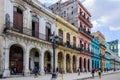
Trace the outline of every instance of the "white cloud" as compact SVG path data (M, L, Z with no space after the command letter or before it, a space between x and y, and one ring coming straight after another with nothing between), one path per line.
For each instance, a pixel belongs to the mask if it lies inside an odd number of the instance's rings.
M114 30L116 29L112 29L114 28L110 26L115 26L113 27L117 29L115 30L119 30L120 28L120 23L119 25L120 21L119 23L120 19L120 14L119 16L120 12L120 0L84 0L83 4L88 10L91 14L92 16L92 22L94 22L93 27L95 26L96 28L96 22L98 26L101 25L103 25L104 27L104 25L110 29L110 30Z
M93 22L92 20L93 28L94 29L95 29L101 26L100 25L95 19Z
M120 27L115 27L111 26L108 28L112 31L115 31L120 30Z
M93 6L95 2L95 0L84 0L83 5L87 7L88 8L94 7Z

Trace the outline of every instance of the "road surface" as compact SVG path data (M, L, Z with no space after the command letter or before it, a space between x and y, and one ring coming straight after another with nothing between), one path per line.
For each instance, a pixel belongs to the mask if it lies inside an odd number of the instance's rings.
M84 79L87 80L120 80L120 73L116 73L114 74L110 74L102 76L101 79L98 77L93 78L89 79Z

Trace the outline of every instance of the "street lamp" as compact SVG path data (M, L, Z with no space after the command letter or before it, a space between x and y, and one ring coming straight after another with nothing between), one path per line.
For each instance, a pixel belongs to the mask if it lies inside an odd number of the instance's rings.
M114 72L115 70L115 58L113 59L114 63Z
M56 80L57 76L56 73L55 60L56 62L55 57L55 51L56 45L57 43L55 42L59 41L60 37L55 35L54 31L53 33L50 37L51 41L52 39L51 43L52 41L53 53L53 67L52 80Z

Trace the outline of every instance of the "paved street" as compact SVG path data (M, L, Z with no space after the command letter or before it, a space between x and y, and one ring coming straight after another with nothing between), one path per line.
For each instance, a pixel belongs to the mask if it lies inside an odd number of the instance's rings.
M79 79L82 80L83 78L91 77L91 73L89 72L89 73L82 73L78 76L78 74L77 73L73 73L71 74L71 73L68 73L64 75L64 78L62 79L62 75L60 74L58 76L57 80L76 80ZM0 80L51 80L51 78L52 77L51 74L47 74L47 75L39 76L36 78L32 75L28 77L23 77L23 76L16 77L15 76L11 78L0 79ZM120 70L119 73L115 73L115 75L114 74L112 74L113 76L111 76L112 78L108 79L105 76L102 76L102 79L100 79L100 80L103 80L103 77L105 77L105 79L104 80L110 80L111 79L111 80L120 80L119 74L120 75ZM107 72L102 74L110 74L110 73L114 73L113 71ZM95 78L95 79L87 79L87 80L99 80L98 78ZM113 79L114 77L116 77L116 79ZM94 75L97 76L97 73ZM116 75L116 74L118 74ZM117 76L117 77L116 77Z
M89 79L85 79L85 80L120 80L120 73L114 73L116 74L111 74L102 76L101 79L99 77L95 77L94 79L93 78Z

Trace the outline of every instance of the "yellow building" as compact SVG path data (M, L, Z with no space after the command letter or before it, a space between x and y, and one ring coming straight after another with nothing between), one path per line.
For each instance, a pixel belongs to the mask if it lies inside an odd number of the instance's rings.
M65 73L68 72L76 72L78 67L79 67L79 50L78 45L79 47L78 36L78 29L74 26L69 23L62 18L57 15L56 18L57 22L56 20L56 33L55 31L56 35L62 36L61 37L61 38L59 42L58 43L59 45L56 50L56 55L57 53L56 58L57 56L56 63L56 67L58 67L58 71L59 70L63 69Z

